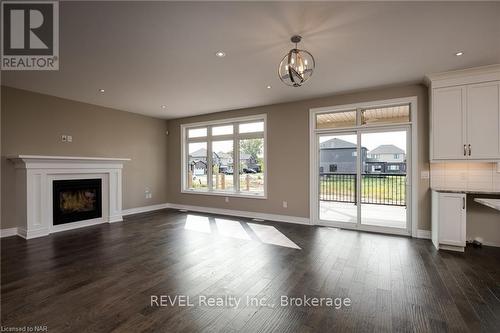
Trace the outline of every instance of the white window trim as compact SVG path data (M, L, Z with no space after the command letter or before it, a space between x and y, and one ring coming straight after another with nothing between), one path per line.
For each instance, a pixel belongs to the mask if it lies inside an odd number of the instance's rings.
M229 197L233 197L257 199L268 199L268 161L267 114L256 115L194 123L181 124L181 152L182 156L181 161L181 193ZM226 140L234 140L233 151L233 173L238 181L234 182L235 191L221 191L211 189L212 177L212 168L211 163L208 163L207 170L207 190L203 190L187 189L187 182L186 165L188 157L188 153L186 147L188 142L207 142L207 161L211 153L213 141L223 141ZM239 148L236 143L242 139L250 139L253 138L264 138L264 192L246 192L238 191L239 185ZM206 137L200 137L188 139L187 134L189 129L204 127L224 125L235 124L233 134L225 135L212 136L211 128L208 129ZM264 131L262 132L240 134L239 129L236 123L241 123L254 122L257 121L264 121Z

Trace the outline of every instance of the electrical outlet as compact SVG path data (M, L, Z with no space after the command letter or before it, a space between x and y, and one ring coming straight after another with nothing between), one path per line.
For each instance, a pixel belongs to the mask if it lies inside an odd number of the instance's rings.
M152 194L149 188L146 188L145 191L145 197L146 199L150 199L152 198Z
M67 142L70 143L72 142L72 136L71 135L67 135Z
M225 202L228 203L229 201L229 197L225 197Z
M288 205L287 201L283 201L283 208L287 208L288 206Z
M61 141L63 142L67 142L67 135L61 135Z

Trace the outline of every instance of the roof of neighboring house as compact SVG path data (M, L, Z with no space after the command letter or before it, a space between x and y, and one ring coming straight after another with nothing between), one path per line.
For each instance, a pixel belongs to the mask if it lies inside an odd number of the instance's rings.
M206 159L207 153L207 149L203 148L201 148L197 150L190 154L188 155L191 157L205 157Z
M223 152L218 152L213 154L215 155L220 159L232 159L232 154Z
M373 155L375 154L377 155L388 154L405 154L404 150L394 145L390 144L391 145L381 145L372 150L367 153Z
M342 140L337 138L334 138L319 144L321 149L330 148L338 148L336 149L343 148L356 148L356 144Z
M337 138L333 138L322 143L320 143L320 149L340 149L351 148L356 149L357 145L353 143L343 140ZM361 148L365 149L367 148L363 147Z

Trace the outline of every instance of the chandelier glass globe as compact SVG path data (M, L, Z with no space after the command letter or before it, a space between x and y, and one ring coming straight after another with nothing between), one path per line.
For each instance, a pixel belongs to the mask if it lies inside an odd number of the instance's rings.
M278 70L280 80L288 86L299 87L304 83L312 76L315 66L315 61L313 56L307 51L298 49L297 45L301 40L301 36L293 36L291 39L292 43L295 43L295 48L291 49L283 58L280 63Z

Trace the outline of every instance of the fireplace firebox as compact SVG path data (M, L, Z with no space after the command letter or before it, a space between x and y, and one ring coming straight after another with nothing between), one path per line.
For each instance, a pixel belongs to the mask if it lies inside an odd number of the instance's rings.
M59 225L79 221L93 219L102 217L102 188L101 179L73 179L69 180L53 180L53 225Z

